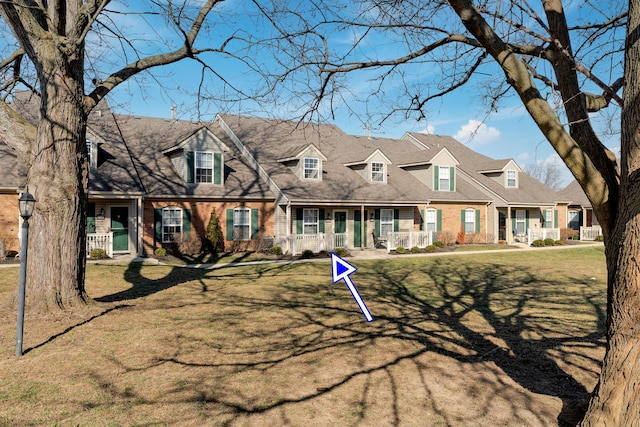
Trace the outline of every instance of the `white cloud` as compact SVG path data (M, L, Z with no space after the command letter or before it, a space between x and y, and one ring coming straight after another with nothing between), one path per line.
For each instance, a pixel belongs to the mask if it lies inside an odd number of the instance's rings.
M500 136L500 131L496 128L488 126L481 121L470 119L467 124L463 125L453 137L463 143L467 143L475 145L482 145L495 140Z
M422 130L421 133L426 134L434 135L435 133L435 126L434 126L431 124L427 124L425 129Z

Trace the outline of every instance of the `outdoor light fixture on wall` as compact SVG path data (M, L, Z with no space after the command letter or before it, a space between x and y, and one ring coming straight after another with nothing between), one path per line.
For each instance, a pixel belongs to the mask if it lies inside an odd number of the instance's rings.
M29 193L27 188L18 200L19 212L23 220L22 224L20 252L20 268L18 292L18 313L17 320L16 343L15 353L17 357L22 355L23 328L24 322L24 312L26 285L26 273L28 250L29 220L33 214L35 207L36 199Z

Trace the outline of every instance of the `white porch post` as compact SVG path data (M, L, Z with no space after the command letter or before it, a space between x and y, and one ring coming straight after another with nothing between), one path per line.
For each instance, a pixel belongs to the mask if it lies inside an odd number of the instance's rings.
M364 250L365 246L366 234L365 228L366 222L364 222L369 220L365 217L365 212L364 205L361 205L361 225L360 223L361 231L361 250Z
M291 206L289 202L286 206L286 228L285 233L287 245L286 251L291 252L293 249L291 243L291 229L292 225L291 220Z
M513 229L512 231L511 208L509 204L507 207L507 217L505 227L506 231L507 243L512 245L513 241L513 233L512 235Z

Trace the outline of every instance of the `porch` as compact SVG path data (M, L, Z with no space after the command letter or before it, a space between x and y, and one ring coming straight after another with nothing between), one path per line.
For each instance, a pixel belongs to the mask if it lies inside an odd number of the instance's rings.
M580 241L594 241L599 237L597 236L602 236L602 231L601 226L597 225L596 226L586 227L580 227Z
M434 232L428 231L409 231L407 232L388 232L386 245L387 253L398 248L398 247L402 247L406 249L416 247L423 249L427 246L432 245L434 240Z
M86 245L86 256L89 257L92 250L97 249L103 249L106 253L108 258L113 258L113 232L109 232L107 233L97 233L87 234Z
M526 239L528 245L531 245L533 241L538 240L544 240L548 238L555 240L560 240L560 228L535 228L533 229L528 229Z
M283 238L284 242L280 242L280 246L284 248L289 248L290 253L293 255L298 255L307 250L317 253L321 251L332 251L338 248L348 248L348 233L318 233L316 234L294 234L287 237Z

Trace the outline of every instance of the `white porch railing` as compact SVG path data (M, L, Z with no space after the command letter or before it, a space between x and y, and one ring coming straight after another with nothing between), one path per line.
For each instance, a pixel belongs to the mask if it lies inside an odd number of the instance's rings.
M407 249L412 248L416 246L420 248L425 248L425 247L433 244L433 233L429 231L412 231L408 232L391 232L387 233L387 253L400 247Z
M602 235L602 231L601 226L597 225L596 226L586 227L580 227L580 240L590 241L594 241L597 237Z
M321 233L319 234L297 234L289 236L289 245L292 256L300 254L305 250L309 250L315 253L322 251L331 251L340 247L346 248L348 240L348 233Z
M101 234L87 234L87 258L93 249L104 249L108 257L111 258L113 257L113 232Z
M552 238L554 240L560 240L560 228L537 228L533 229L527 229L527 242L530 246L533 241L538 240L543 240L548 238Z

